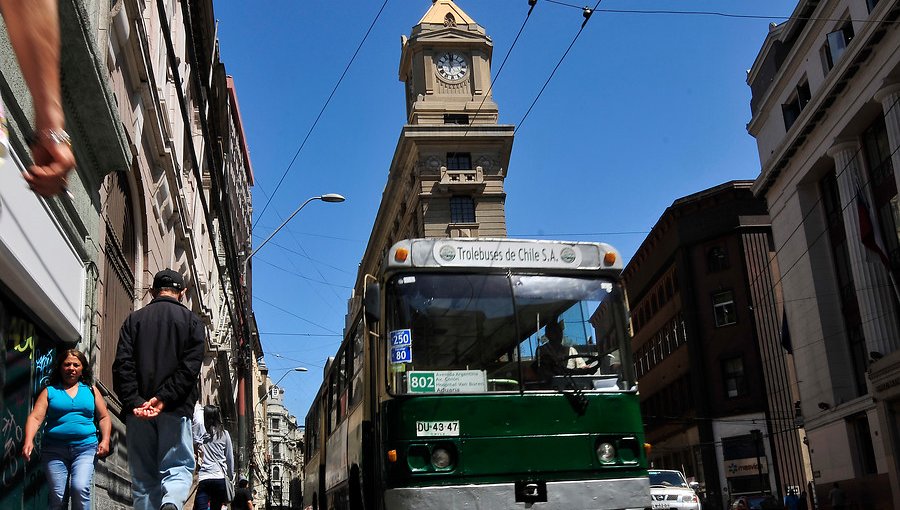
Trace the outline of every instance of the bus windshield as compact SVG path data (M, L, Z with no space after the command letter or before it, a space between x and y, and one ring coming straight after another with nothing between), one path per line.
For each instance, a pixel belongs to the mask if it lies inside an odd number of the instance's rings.
M387 359L390 390L395 394L436 394L563 390L602 391L620 391L632 388L630 370L623 370L623 356L630 347L626 339L625 315L619 292L613 292L616 284L611 279L561 276L511 274L418 273L394 275L387 283Z

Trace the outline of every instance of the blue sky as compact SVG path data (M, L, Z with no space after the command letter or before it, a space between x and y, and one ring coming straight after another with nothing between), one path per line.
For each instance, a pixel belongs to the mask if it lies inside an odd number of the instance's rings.
M506 181L508 231L511 236L610 242L629 259L666 207L677 198L734 179L754 179L760 171L755 142L747 133L750 91L745 79L772 22L781 22L791 14L796 1L604 0L523 124L523 117L582 24L583 17L574 0L540 0L492 90L503 123L518 126ZM286 406L302 421L321 382L325 359L336 352L358 263L366 246L401 128L405 121L404 88L398 77L400 36L409 32L431 5L431 0L389 0L334 95L264 213L259 216L382 5L383 0L268 0L264 2L215 1L222 60L235 81L257 183L253 191L256 247L308 197L337 192L348 198L343 204L311 203L254 256L254 307L271 377L275 381L295 366L308 367L309 373L290 372L283 380ZM457 0L457 4L487 31L494 43L493 72L494 76L528 13L527 0ZM617 12L622 10L692 12L696 14Z

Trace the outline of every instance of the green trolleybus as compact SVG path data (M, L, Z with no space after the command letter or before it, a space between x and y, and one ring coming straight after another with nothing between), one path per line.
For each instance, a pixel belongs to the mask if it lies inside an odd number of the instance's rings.
M453 238L404 240L390 247L379 275L367 277L362 299L353 301L342 347L326 366L324 381L306 418L306 460L303 499L305 508L324 509L641 509L650 507L647 461L630 345L627 310L619 280L623 262L609 244Z

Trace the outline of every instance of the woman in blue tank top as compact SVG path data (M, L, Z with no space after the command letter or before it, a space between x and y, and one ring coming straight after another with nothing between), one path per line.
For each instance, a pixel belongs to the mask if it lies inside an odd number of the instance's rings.
M73 510L89 510L95 460L108 454L111 425L105 402L99 392L92 384L92 375L84 354L76 349L69 349L62 354L60 362L51 377L50 384L40 392L26 422L24 444L22 453L26 460L30 460L34 449L34 438L41 426L45 424L41 444L41 459L49 487L49 509L54 510L61 509L67 481ZM95 416L99 422L100 438L98 442Z

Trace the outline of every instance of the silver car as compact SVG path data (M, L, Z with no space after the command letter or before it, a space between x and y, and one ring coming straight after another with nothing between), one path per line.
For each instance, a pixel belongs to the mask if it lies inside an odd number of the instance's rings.
M690 486L682 473L675 470L649 470L650 490L653 510L701 510L701 505L698 496Z

